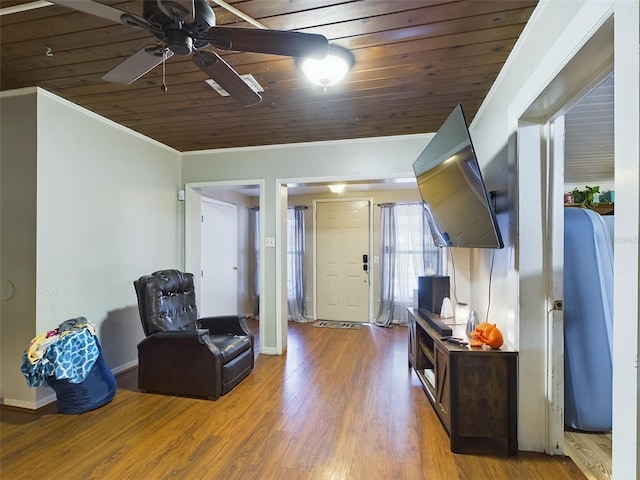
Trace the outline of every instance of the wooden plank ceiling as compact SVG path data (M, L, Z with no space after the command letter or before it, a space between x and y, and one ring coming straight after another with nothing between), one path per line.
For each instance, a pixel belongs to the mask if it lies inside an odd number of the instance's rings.
M565 148L564 171L565 183L577 184L581 187L589 185L593 186L605 182L613 183L615 179L614 162L614 79L613 73L591 91L565 114Z
M109 119L181 151L435 132L456 104L462 103L470 123L538 2L531 0L394 1L294 0L226 0L231 5L270 28L323 34L333 43L352 49L357 63L342 83L325 90L308 82L297 68L294 59L255 53L217 52L241 74L251 73L264 89L262 103L246 108L229 98L221 97L204 82L206 76L187 57L175 55L166 62L166 92L162 92L162 65L127 87L102 81L100 76L143 47L157 42L145 31L55 5L0 17L0 90L38 86ZM213 5L218 25L252 26L221 7ZM99 0L122 10L141 16L142 1ZM25 0L2 0L1 8L22 4Z

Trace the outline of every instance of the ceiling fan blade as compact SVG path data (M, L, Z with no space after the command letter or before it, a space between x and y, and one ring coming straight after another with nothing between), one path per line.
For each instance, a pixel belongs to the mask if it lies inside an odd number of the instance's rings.
M193 63L197 66L224 89L228 92L230 96L243 105L248 106L259 103L263 98L257 93L240 77L236 71L223 60L220 56L213 52L207 51L196 51L192 58Z
M148 29L148 23L142 18L121 10L90 0L50 0L52 3L85 13L93 15L110 20L116 23L121 23L130 26Z
M173 56L173 52L161 46L154 45L143 48L112 69L103 76L102 80L113 83L127 85L133 82L151 70L163 61L163 54L165 60Z
M191 23L194 19L194 0L157 0L158 5L161 10L171 18L176 16L186 23Z
M322 59L327 55L329 46L327 38L321 35L298 32L248 28L215 26L209 29L202 39L207 40L212 45L220 49L281 55L294 57Z

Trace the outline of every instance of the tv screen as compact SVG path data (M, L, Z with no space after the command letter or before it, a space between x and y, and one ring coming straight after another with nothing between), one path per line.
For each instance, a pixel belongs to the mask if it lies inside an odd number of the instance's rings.
M459 103L414 163L413 166L424 207L427 211L432 235L436 245L441 247L500 248L504 246L490 198L484 184L462 108Z

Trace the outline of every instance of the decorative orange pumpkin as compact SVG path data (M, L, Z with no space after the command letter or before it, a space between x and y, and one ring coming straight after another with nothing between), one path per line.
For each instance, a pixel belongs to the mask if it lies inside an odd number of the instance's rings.
M473 347L479 347L485 344L494 349L499 349L503 343L503 336L500 330L496 326L495 324L491 324L483 321L482 323L478 324L475 330L471 334L470 345Z

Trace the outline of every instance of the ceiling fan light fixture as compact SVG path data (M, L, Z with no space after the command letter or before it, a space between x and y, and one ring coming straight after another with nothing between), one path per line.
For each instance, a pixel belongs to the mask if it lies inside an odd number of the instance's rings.
M337 194L342 193L344 190L346 186L345 184L330 184L332 185L328 185L328 187L332 193Z
M329 45L328 55L322 60L312 59L302 59L300 62L300 67L302 71L309 80L316 84L326 88L339 82L349 71L355 63L355 59L351 51L343 47L336 45Z

